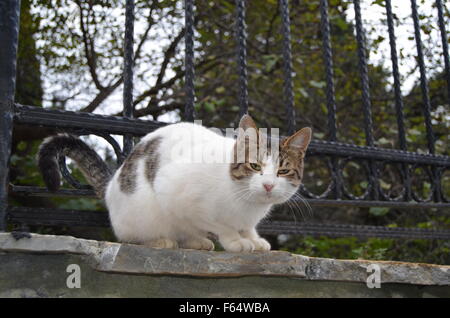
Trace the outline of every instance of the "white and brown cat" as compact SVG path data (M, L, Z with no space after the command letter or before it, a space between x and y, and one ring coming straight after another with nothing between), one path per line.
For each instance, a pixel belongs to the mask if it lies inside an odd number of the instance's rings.
M76 137L64 134L47 138L40 147L38 158L40 169L49 190L59 189L61 178L58 165L58 156L67 156L74 160L100 198L105 200L114 232L119 241L165 248L181 248L213 250L215 245L207 236L214 233L225 250L233 252L247 252L257 250L270 250L270 244L258 235L255 227L270 211L273 206L289 200L297 191L302 180L304 157L311 138L311 128L303 128L291 136L276 143L278 147L275 152L269 147L259 147L268 137L256 130L256 126L250 116L244 115L240 122L237 138L227 138L198 124L184 123L173 124L158 129L144 136L118 170L112 173L97 153ZM206 148L217 157L232 158L231 162L221 161L206 162L197 159L202 157ZM187 142L180 142L180 137L189 134L196 137ZM256 141L245 132L253 129L257 132ZM236 155L240 148L247 151L244 156ZM256 149L256 154L249 154L248 149Z

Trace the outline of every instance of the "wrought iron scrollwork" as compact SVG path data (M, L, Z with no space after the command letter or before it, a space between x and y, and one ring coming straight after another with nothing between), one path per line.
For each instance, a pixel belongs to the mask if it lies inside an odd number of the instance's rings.
M99 136L105 140L113 149L116 156L116 164L118 168L121 165L126 157L116 139L109 134L100 132L95 132L89 131L82 129L76 130L71 130L71 133L78 136L93 135ZM86 185L81 183L72 176L67 166L66 161L64 156L58 158L58 160L60 171L62 176L73 188L78 189L84 190L93 188L89 185Z
M333 176L333 167L332 158L331 158L327 156L313 156L316 158L327 161L326 162L326 169L328 170L330 177L330 181L323 192L319 194L312 193L314 192L310 190L309 190L305 184L305 183L300 184L299 193L306 198L319 199L325 199L330 198L331 194L334 190L335 186L335 180ZM305 169L304 174L309 172L306 166ZM306 177L304 175L304 181Z
M431 171L430 167L421 165L412 165L411 167L412 185L412 196L415 201L420 202L429 202L433 201L433 194L435 187L435 185L433 181L432 171ZM418 178L419 180L419 175L414 172L418 170L416 169L420 169L424 171L429 181L429 193L426 197L422 197L418 192L418 188L413 186L415 185L424 187L428 184L424 180L417 182Z
M388 181L391 183L383 182L386 184L392 186L387 190L390 192L386 192L384 188L381 184L380 185L379 194L382 200L387 201L394 201L399 202L405 199L407 189L406 184L406 177L404 173L404 166L401 164L397 164L389 162L380 162L380 166L382 166L385 168L390 166L392 169L383 169L380 174L380 183L383 179L387 172L391 175L395 173L398 174ZM394 189L398 189L398 194L396 195ZM395 177L400 177L397 179Z

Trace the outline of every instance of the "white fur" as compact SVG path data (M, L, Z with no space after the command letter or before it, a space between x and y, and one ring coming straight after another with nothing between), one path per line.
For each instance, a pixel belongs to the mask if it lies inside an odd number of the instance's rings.
M273 205L285 201L295 193L296 188L275 173L278 167L272 158L268 158L262 172L244 180L231 180L229 163L208 163L196 162L192 158L202 158L205 146L217 155L227 156L232 153L235 140L221 136L201 126L187 123L180 123L161 128L145 136L141 142L145 142L155 137L162 136L158 151L160 163L152 186L144 175L144 159L139 162L137 185L136 190L131 194L122 193L118 179L120 168L115 174L107 186L105 198L114 232L120 241L153 245L166 247L183 246L194 248L212 249L214 247L206 238L209 232L217 235L222 246L229 251L270 250L270 245L256 233L255 227L269 212ZM269 195L263 187L263 183L271 183L275 185ZM190 141L180 143L180 134L194 136ZM174 160L174 151L182 156ZM181 158L186 162L176 162Z

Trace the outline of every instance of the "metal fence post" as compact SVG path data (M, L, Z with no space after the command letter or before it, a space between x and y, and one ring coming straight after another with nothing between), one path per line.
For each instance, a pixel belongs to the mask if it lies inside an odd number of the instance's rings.
M0 4L0 99L0 231L6 231L6 215L8 196L8 184L9 160L11 151L13 112L13 106L15 89L16 67L16 61L18 41L20 8L20 0L3 0Z
M246 5L245 0L236 0L236 25L237 53L237 62L239 78L239 96L238 96L240 112L239 117L242 117L243 115L248 113L248 95L247 62L247 29L245 21Z
M124 43L124 65L123 76L124 80L123 99L123 115L127 118L133 118L133 72L134 64L133 66L134 53L133 49L134 37L134 13L135 5L134 0L126 0L126 7L125 34ZM133 136L129 134L124 136L123 145L123 151L124 157L127 157L131 152L133 148Z
M184 114L185 120L189 122L193 122L195 118L195 91L194 82L195 78L194 55L194 0L185 0L185 68L185 90L186 98Z
M286 120L287 124L287 131L290 136L295 132L295 124L296 120L295 117L294 98L293 87L292 74L293 72L291 46L291 34L290 29L291 25L289 13L289 5L288 0L280 0L280 11L282 18L282 22L281 31L283 35L283 60L284 82L283 86L284 90Z

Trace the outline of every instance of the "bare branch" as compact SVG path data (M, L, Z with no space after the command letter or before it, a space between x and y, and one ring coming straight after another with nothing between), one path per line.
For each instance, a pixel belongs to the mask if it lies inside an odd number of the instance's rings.
M95 85L98 90L103 91L104 87L100 82L98 76L96 68L96 54L94 46L94 41L89 35L84 22L84 18L83 9L81 4L79 0L75 0L75 2L79 8L80 14L80 26L82 33L83 44L89 70Z
M158 3L158 1L153 1L151 5L149 14L147 18L147 20L148 24L146 29L140 40L135 53L133 62L136 63L136 62L140 57L140 55L142 48L146 41L148 37L148 35L152 27L155 23L152 17L153 12L156 7Z
M135 111L135 117L142 117L147 115L151 115L155 118L164 113L178 109L182 109L184 107L184 103L175 101L174 102L160 106L156 105L147 106L146 108L140 109Z
M160 85L164 77L166 70L171 58L175 55L176 48L181 40L184 36L185 32L185 28L183 27L182 29L177 36L176 36L167 49L164 54L164 59L161 65L161 66L157 79L155 86L156 86Z
M117 88L123 81L123 77L120 77L115 83L110 86L103 88L102 89L92 101L87 106L80 110L82 112L92 112Z
M183 70L177 73L170 79L145 91L139 96L134 100L134 106L140 103L146 98L150 96L155 95L162 89L167 88L173 85L176 81L180 79L185 75L185 71ZM223 55L215 57L216 58L202 61L195 66L196 69L202 71L200 72L205 72L209 70L222 63L220 60L223 57L229 55L229 53ZM206 67L201 69L201 67L208 63L212 63Z

